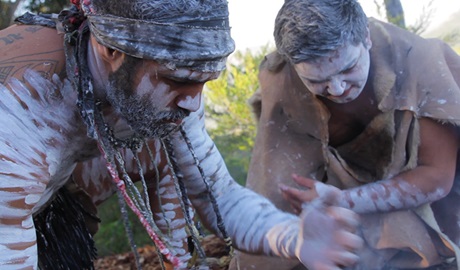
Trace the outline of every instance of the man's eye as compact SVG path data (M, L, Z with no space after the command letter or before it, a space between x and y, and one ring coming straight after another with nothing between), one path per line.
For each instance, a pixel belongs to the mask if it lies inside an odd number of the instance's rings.
M320 85L325 83L328 81L316 81L308 80L309 83L313 85Z
M176 85L185 85L190 83L188 82L176 80L171 80L169 81Z
M190 83L184 80L180 80L172 78L167 77L163 77L163 79L167 84L180 85L184 85Z
M342 70L342 74L347 74L351 72L355 69L356 65L353 66L343 71Z
M172 86L176 87L180 87L191 86L196 85L203 84L202 82L190 80L183 80L179 79L165 78L165 83L166 83Z

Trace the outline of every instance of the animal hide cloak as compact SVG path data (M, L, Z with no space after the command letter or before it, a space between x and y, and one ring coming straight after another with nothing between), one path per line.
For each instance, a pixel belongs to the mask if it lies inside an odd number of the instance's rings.
M370 32L373 46L370 51L371 61L369 80L373 85L380 112L358 136L351 141L334 149L328 143L328 128L329 112L321 102L307 90L297 75L292 65L287 63L275 52L267 56L261 66L260 75L260 89L251 100L258 120L258 131L247 183L250 188L270 198L279 208L290 211L289 205L280 195L277 187L280 182L292 186L291 174L295 173L326 182L342 189L349 188L384 179L388 179L417 165L419 138L419 119L425 117L456 126L460 126L460 57L441 41L433 39L424 39L394 26L370 18ZM457 173L452 191L447 197L430 205L423 205L416 209L381 214L363 215L363 235L367 246L361 255L361 263L355 269L389 269L424 268L455 263L453 258L460 259L459 245L460 241L459 229L460 213L459 199L460 191L460 174ZM258 269L291 269L296 263L289 264L284 262L278 264L270 259L269 265L263 265L263 260L239 253L240 269L250 265Z

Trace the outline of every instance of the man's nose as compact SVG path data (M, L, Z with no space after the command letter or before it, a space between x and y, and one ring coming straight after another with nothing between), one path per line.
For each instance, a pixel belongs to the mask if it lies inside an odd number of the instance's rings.
M194 112L198 110L200 106L201 100L201 96L204 84L199 83L201 84L195 84L188 86L185 88L180 90L180 94L176 99L176 105L181 108L191 112Z
M346 88L346 82L341 79L337 78L334 78L329 81L327 86L328 90L327 88L328 95L329 94L333 96L341 96L344 92Z

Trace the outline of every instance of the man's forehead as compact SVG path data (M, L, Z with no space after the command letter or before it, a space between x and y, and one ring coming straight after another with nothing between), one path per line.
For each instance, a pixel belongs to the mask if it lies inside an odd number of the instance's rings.
M146 60L153 62L156 70L159 74L172 78L179 79L203 82L215 79L220 75L221 71L211 71L197 70L186 67L178 67L171 69L168 65L156 62L152 60Z
M362 44L357 46L353 45L348 45L341 48L331 53L330 55L318 58L312 61L302 62L295 65L295 69L299 72L305 74L307 77L307 74L315 78L324 77L331 75L331 73L338 72L357 61L361 54L363 46Z

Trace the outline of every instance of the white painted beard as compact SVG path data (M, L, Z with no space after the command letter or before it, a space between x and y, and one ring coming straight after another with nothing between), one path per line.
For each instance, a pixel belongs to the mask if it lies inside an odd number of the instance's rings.
M179 108L174 110L167 107L159 101L145 96L140 96L133 90L135 73L138 71L139 60L134 58L129 58L115 72L109 75L109 84L103 88L107 99L115 110L125 119L127 123L136 134L134 135L146 138L162 138L177 129L179 120L181 120L187 116L189 112ZM154 88L149 91L155 91Z
M114 100L110 100L113 106L121 115L134 132L145 138L161 138L168 135L179 127L178 121L186 117L187 113L182 110L180 111L161 111L151 105L147 105L145 101L144 102L133 96L126 98L117 98Z
M132 95L126 95L122 88L113 86L117 83L112 80L110 84L105 90L107 94L107 99L113 108L122 118L121 125L114 127L114 131L120 131L122 137L131 137L131 136L147 138L162 138L177 130L180 124L180 120L184 119L189 114L186 110L179 109L175 111L162 111L155 107L148 99L142 99L138 96Z

